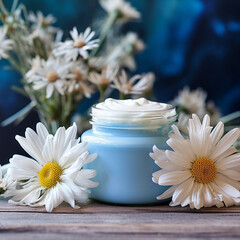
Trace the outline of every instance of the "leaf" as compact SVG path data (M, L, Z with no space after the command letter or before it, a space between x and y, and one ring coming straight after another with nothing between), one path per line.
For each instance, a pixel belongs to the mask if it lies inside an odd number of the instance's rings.
M36 105L34 102L30 102L29 104L19 111L10 117L5 120L1 123L1 126L4 127L16 121L18 121L18 123L27 116L30 112Z
M221 121L225 124L231 121L238 119L240 116L240 111L235 111L237 112L234 112L225 116L221 117L219 120Z

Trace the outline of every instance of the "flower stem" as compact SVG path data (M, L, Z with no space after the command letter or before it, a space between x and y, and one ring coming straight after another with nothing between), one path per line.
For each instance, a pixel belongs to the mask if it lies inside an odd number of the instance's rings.
M129 96L128 94L123 94L125 93L120 92L120 99L122 100L124 100L130 97Z
M5 15L8 15L9 14L2 0L0 0L0 8Z
M121 13L117 10L113 10L115 11L112 11L107 19L107 20L104 26L99 38L100 40L98 47L96 48L92 51L90 56L93 57L97 55L101 49L104 42L110 29L112 26L116 21L120 14Z
M105 99L105 90L102 86L98 86L99 91L100 93L99 102L103 102Z

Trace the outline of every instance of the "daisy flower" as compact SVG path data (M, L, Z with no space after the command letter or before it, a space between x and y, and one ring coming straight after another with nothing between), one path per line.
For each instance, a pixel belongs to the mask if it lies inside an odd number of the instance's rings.
M29 15L29 20L32 24L32 27L34 30L42 28L42 29L46 29L47 32L52 33L56 33L58 30L59 29L52 26L50 26L56 22L56 18L52 15L50 14L45 17L42 12L38 11L36 15L32 12Z
M8 183L6 180L5 178L4 180L1 164L0 167L0 195L4 193L7 189Z
M9 166L5 165L2 167L0 164L0 196L5 197L9 197L9 193L13 191L16 187L16 185L15 181L10 180L8 175L6 174L8 167Z
M121 39L120 44L119 44L111 49L106 61L109 63L114 63L119 65L120 66L127 67L132 70L136 70L136 64L134 59L133 54L142 51L145 47L145 45L142 40L139 39L136 33L130 32L125 36L125 37Z
M211 119L211 125L216 125L221 115L219 111L215 106L213 102L206 102L207 94L206 92L201 89L198 89L190 91L189 87L184 87L184 89L179 92L179 94L171 103L177 107L177 111L179 115L178 122L178 127L182 132L187 133L187 123L192 114L197 114L200 118L201 121L206 113L209 115Z
M10 179L19 183L20 189L16 189L10 194L14 197L9 202L17 205L40 206L44 206L49 213L56 207L64 201L68 203L74 208L79 208L75 204L75 200L81 202L87 201L88 195L88 188L99 185L89 179L96 175L95 170L82 169L83 165L93 161L97 155L92 153L90 156L85 143L80 143L80 139L76 139L77 127L75 124L67 129L60 127L54 136L50 134L42 123L36 124L36 132L29 128L26 129L25 138L17 135L16 139L22 147L32 158L27 157L20 155L14 155L10 160L10 166L7 173Z
M118 20L123 21L128 21L134 19L139 19L141 16L139 12L134 8L131 6L129 2L125 2L124 0L100 0L100 3L104 10L110 14L111 13L118 10L119 14Z
M46 98L50 98L55 90L62 95L64 95L64 93L66 86L66 79L70 78L74 75L69 72L69 70L71 63L67 63L64 59L60 59L58 58L56 59L51 57L46 61L39 59L35 59L33 62L33 68L26 73L26 77L28 82L33 84L33 89L38 90L43 89L41 88L46 88Z
M56 21L56 19L50 14L46 16L43 15L42 12L38 11L36 15L32 12L29 15L29 20L32 24L31 27L32 32L27 38L33 45L34 39L39 38L44 42L45 46L45 48L50 49L51 49L53 38L54 40L54 34L55 34L60 30L57 28L52 26Z
M153 174L153 181L159 185L168 186L172 186L166 191L156 198L160 200L172 197L171 206L175 206L180 205L184 207L188 205L192 208L200 209L202 207L210 207L215 205L218 207L236 205L240 205L240 177L239 173L240 165L240 153L232 146L236 140L240 137L240 128L233 129L223 136L224 128L224 124L220 121L214 129L210 125L210 119L208 115L205 115L201 124L197 115L193 114L188 124L189 138L183 137L180 133L178 128L174 125L172 126L173 132L169 134L169 139L166 143L173 149L164 151L158 149L155 145L153 148L153 153L150 153L150 156L161 169Z
M116 76L119 70L117 66L114 66L110 64L107 65L107 66L102 69L101 73L93 72L92 71L89 75L89 81L93 83L98 86L108 86L113 80Z
M88 68L86 64L82 61L79 60L79 61L72 62L72 63L69 70L72 75L71 79L68 80L66 84L67 90L70 93L74 92L78 92L85 96L85 97L90 98L92 93L93 93L93 89L91 85L89 84L88 79Z
M8 39L6 39L6 36L8 29L6 26L0 28L0 59L3 58L8 58L8 54L6 52L12 49L14 42L12 40Z
M88 64L90 69L93 69L99 71L106 66L106 59L100 56L96 57L92 57L88 59Z
M94 30L91 33L91 29L89 27L82 33L78 34L76 27L74 27L70 34L73 40L68 40L62 43L59 43L57 47L53 50L53 54L56 56L64 56L64 58L68 61L73 60L75 61L78 57L79 55L86 59L88 58L88 50L91 50L97 47L98 47L98 45L99 39L92 40L92 39L95 34Z
M201 119L204 116L205 112L205 103L207 96L206 92L205 92L201 89L190 91L189 87L184 87L184 89L180 91L178 96L173 100L172 104L178 107L179 111L190 115L194 113L198 115Z
M136 75L129 79L128 78L126 72L123 70L122 69L120 77L118 78L113 79L113 84L110 86L117 89L122 93L125 95L134 94L141 94L151 88L154 80L154 75L151 73L143 75Z

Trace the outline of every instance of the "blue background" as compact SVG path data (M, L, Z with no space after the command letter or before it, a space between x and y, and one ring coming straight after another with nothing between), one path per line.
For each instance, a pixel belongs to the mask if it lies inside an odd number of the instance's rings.
M193 89L200 87L207 91L209 100L213 100L224 115L240 109L240 0L130 0L131 4L137 8L142 14L141 21L126 24L122 30L123 32L136 31L147 45L146 50L136 56L138 73L152 71L156 74L156 81L154 87L155 96L158 101L166 102L174 98L183 86L188 85ZM46 14L52 13L58 20L56 24L67 32L75 26L81 31L93 23L95 16L105 15L97 0L44 0L34 1L26 0L21 2L26 5L28 10L35 11L39 10ZM19 84L19 75L12 71L3 70L4 66L8 65L7 61L2 60L0 70L0 121L2 121L26 105L28 100L11 90L11 85ZM23 135L27 126L34 128L38 118L36 113L31 113L19 126L12 125L4 128L0 127L0 148L1 154L0 163L6 163L13 153L23 153L14 138L16 134Z

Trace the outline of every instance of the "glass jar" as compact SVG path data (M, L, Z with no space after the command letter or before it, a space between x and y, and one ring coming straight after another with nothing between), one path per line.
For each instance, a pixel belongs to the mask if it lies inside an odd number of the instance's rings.
M161 149L167 149L166 143L171 126L176 121L177 115L175 109L172 105L166 104L167 108L163 110L132 111L128 111L108 109L99 109L98 105L94 105L91 112L92 118L92 128L83 133L82 137L82 141L88 143L87 147L90 153L97 153L98 157L93 162L88 164L86 168L95 169L97 172L97 176L93 180L100 183L98 187L91 189L91 198L106 202L120 204L148 204L161 202L155 198L169 188L167 187L158 185L152 181L152 174L160 169L149 156L154 145Z

